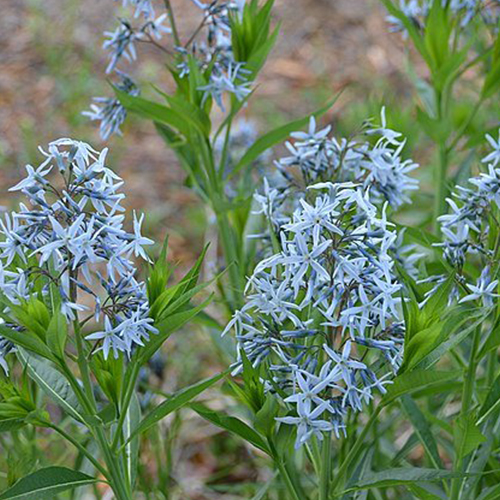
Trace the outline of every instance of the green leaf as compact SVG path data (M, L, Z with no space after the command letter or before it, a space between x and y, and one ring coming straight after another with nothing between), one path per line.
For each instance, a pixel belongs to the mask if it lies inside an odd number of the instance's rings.
M139 435L132 437L135 430L139 426L141 418L141 409L137 394L134 393L124 422L124 436L127 443L125 447L125 461L128 472L128 477L130 477L132 486L135 485L138 467L140 443Z
M24 348L47 359L54 360L54 356L50 350L37 335L30 331L26 331L18 332L2 325L0 325L0 335L9 340L17 346Z
M445 497L442 495L440 496L430 492L423 487L419 486L415 484L408 484L410 485L405 485L408 490L417 498L421 500L441 500Z
M379 472L368 472L352 487L345 491L357 491L372 488L383 488L414 483L431 482L444 480L461 477L466 475L441 469L417 468L398 468L390 469Z
M10 418L6 419L0 420L0 433L4 432L8 432L19 429L25 425L24 419L18 418Z
M224 377L230 370L225 371L211 378L202 381L181 390L159 405L148 414L145 417L130 435L127 442L131 440L134 437L144 432L171 413L181 408L208 388Z
M443 468L443 464L439 454L437 445L429 423L418 406L410 396L404 395L401 399L401 404L406 414L413 426L422 444L432 463L435 468Z
M239 436L249 443L263 451L269 455L272 454L264 437L247 424L235 417L229 416L210 409L200 404L191 404L190 407L202 417L217 426Z
M431 68L433 72L437 71L442 68L449 58L449 41L452 23L449 22L448 15L448 8L438 1L433 1L429 14L426 20L425 27L424 42L428 53L432 62Z
M129 111L158 123L167 125L172 127L186 137L190 135L193 126L206 137L209 132L202 125L188 115L182 114L171 108L155 102L136 96L132 96L115 88L115 92L120 103Z
M52 318L49 324L47 331L47 344L51 351L59 357L63 359L67 338L67 322L65 317L60 312L56 312Z
M482 90L482 95L483 99L489 98L497 92L500 86L500 37L497 33L493 48L491 67L488 73L485 78Z
M449 351L458 345L478 327L484 320L480 315L478 320L463 329L463 321L457 321L456 328L462 328L460 332L455 334L452 332L447 332L448 335L452 334L451 338L441 343L421 360L417 367L419 369L427 369L434 365L438 361ZM477 317L477 314L475 315L469 312L470 317L468 319Z
M430 388L433 386L438 385L445 381L461 377L462 371L440 371L418 370L412 370L396 377L393 382L388 388L387 393L381 402L386 405L405 394L409 394L420 390Z
M61 373L54 368L46 361L39 358L35 355L29 353L23 349L19 348L17 354L21 362L27 369L29 375L49 398L62 407L67 413L80 422L85 422L83 415L84 413L73 390L68 382Z
M97 482L97 480L81 472L62 467L49 467L39 470L21 479L10 488L0 495L0 500L53 500L58 493L76 488L81 486L93 484Z
M228 177L232 177L256 160L260 155L274 145L285 140L290 134L307 125L309 122L311 116L318 117L325 113L335 104L341 93L338 93L336 97L332 99L329 103L317 111L308 116L279 127L267 133L259 138L246 152L232 171Z
M403 372L407 371L414 367L428 354L433 350L436 345L445 324L445 320L440 322L420 331L412 336L409 342L405 343L404 356L403 362L400 371Z
M488 417L498 411L500 407L500 375L497 376L492 385L485 398L484 402L479 410L479 418L477 424L479 425L483 423Z
M152 335L150 340L145 347L137 351L140 364L143 364L149 360L152 356L163 344L172 333L186 324L205 308L212 300L214 294L211 294L206 300L197 306L181 312L172 315L156 325L155 325L159 332L158 334Z
M500 498L500 484L496 484L498 485L493 486L482 491L480 495L477 498L477 500L496 500Z
M474 415L470 414L456 420L457 424L455 428L455 438L454 442L456 454L459 459L462 459L477 448L482 443L486 440L485 436L480 431L475 421Z

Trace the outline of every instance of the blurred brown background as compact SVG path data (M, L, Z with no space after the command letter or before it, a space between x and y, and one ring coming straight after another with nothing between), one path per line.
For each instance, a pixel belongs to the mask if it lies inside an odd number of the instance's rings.
M69 136L90 142L98 149L104 146L98 135L96 126L80 115L89 105L92 96L112 95L104 73L107 55L101 48L104 30L115 28L118 17L131 12L121 9L121 1L105 0L1 0L0 22L0 201L8 205L14 201L6 195L7 188L20 178L25 163L40 161L35 148L61 136ZM256 98L245 114L255 120L263 132L291 117L299 117L318 107L348 83L347 89L333 111L333 118L342 118L371 96L380 101L386 96L404 98L406 85L402 73L405 57L400 36L388 33L384 10L376 0L276 0L275 19L282 23L281 36L261 76ZM130 116L125 127L125 138L113 136L107 145L111 148L112 166L124 177L130 205L149 212L148 221L155 235L161 237L168 231L175 256L190 259L201 246L200 233L203 216L192 193L182 187L184 176L173 157L156 135L153 126ZM140 44L138 63L120 65L143 85L143 95L155 96L144 82L151 81L163 86L170 85L162 64L162 53ZM173 5L185 34L197 21L199 13L189 0L173 0Z

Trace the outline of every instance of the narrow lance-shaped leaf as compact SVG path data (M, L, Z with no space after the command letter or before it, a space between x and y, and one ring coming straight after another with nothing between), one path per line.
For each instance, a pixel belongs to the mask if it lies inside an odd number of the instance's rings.
M356 484L344 492L355 491L372 488L382 488L400 485L411 484L418 484L424 482L431 482L463 477L466 475L442 469L416 468L410 467L408 468L398 468L390 469L379 472L369 472L362 477Z
M437 445L429 423L420 409L411 397L406 395L401 398L401 403L419 438L434 467L439 468L443 468L443 464L439 454Z
M51 366L48 362L30 354L22 348L19 348L17 354L22 363L27 367L28 374L37 384L47 396L62 407L67 413L80 422L84 422L83 411L74 392L69 383L60 372Z
M126 465L131 482L133 486L136 480L139 455L140 442L139 441L139 436L129 439L132 435L134 431L139 425L141 417L141 410L139 401L137 396L135 393L131 400L124 423L124 433L127 444L125 448L126 461Z
M58 493L76 488L81 486L93 484L98 480L81 472L62 467L48 467L37 471L24 477L7 490L0 494L0 500L51 500L55 498Z
M388 388L387 393L382 401L382 404L387 405L403 395L408 394L437 385L445 381L451 380L460 377L462 371L440 371L418 370L407 372L395 378L392 384Z
M226 371L206 380L197 383L176 393L159 405L148 414L145 417L130 435L127 442L136 436L144 432L171 413L183 407L193 399L225 376L230 371L226 369Z
M239 436L249 443L260 449L266 453L271 455L268 445L264 437L244 422L235 417L229 416L212 410L200 404L193 404L189 406L202 417L217 426L223 429L233 433Z

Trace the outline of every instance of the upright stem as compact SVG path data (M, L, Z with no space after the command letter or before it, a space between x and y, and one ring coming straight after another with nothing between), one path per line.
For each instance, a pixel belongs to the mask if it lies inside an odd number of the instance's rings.
M99 425L94 425L93 429L95 437L103 455L109 474L110 483L117 500L132 500L132 495L130 482L127 482L121 467L121 460L118 454L113 453L103 428ZM77 351L77 360L82 378L84 388L84 392L80 393L83 400L84 406L90 414L97 413L97 406L93 390L88 363L86 357L85 349L79 321L77 317L74 322L74 329ZM78 277L76 273L72 273L73 280L70 285L70 297L73 302L77 302L77 292L75 282Z
M447 192L446 181L447 183L448 157L448 152L445 143L441 143L439 147L439 157L438 168L436 178L436 186L434 208L434 218L433 220L435 233L439 232L439 225L437 218L444 213L446 205L445 201Z
M352 463L356 460L361 449L364 441L369 432L379 415L383 407L381 404L374 411L365 425L362 431L356 440L353 446L349 451L331 484L331 490L334 491L341 486L343 479Z
M120 406L120 413L119 418L116 429L115 434L111 447L114 452L120 442L124 423L130 404L134 391L138 374L140 370L138 363L133 366L133 371L130 379L129 384L125 389L125 395L122 402Z
M319 480L319 500L329 500L329 496L331 473L331 433L326 433L322 445L322 453L321 468L321 472Z
M462 397L462 402L460 414L460 419L466 418L470 410L472 404L474 388L477 363L477 353L479 345L481 328L479 326L475 331L473 337L468 369L464 383ZM450 500L459 500L461 491L462 479L457 478L452 481L452 486ZM454 467L454 471L458 473L462 472L464 463L462 450L457 450L458 456L455 461Z
M227 214L222 212L216 214L220 237L225 259L227 265L230 265L229 271L230 283L230 288L228 296L230 297L230 306L232 310L238 309L241 305L242 301L243 285L243 277L241 271L241 263L239 260L237 249L237 243L234 238Z
M180 38L178 32L177 27L175 22L175 18L171 4L170 0L164 0L164 3L166 8L170 23L174 40L177 46L181 46Z
M284 481L287 490L293 500L304 500L301 494L297 490L288 470L285 464L283 464L279 458L276 462L281 476Z
M111 486L116 497L116 500L133 500L130 490L130 486L126 484L125 478L119 466L120 462L119 457L111 451L110 446L103 431L100 427L96 427L96 435L98 443L104 456L104 459L110 475L111 481Z

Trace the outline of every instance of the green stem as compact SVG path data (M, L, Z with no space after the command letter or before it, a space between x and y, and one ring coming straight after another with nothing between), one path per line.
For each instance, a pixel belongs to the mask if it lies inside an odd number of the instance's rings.
M105 462L109 472L110 478L110 484L116 497L116 500L133 500L132 498L130 485L127 483L119 465L120 461L117 455L112 453L110 446L103 431L100 427L96 427L96 435L98 443L103 454Z
M103 455L108 472L107 476L111 487L115 493L117 500L132 500L131 494L128 493L129 486L127 486L123 476L117 466L119 462L119 456L113 455L103 430L99 425L94 425L87 423L87 426L96 440ZM68 366L64 362L61 366L67 379L74 391L77 398L85 411L89 415L93 415L96 411L95 406L95 402L90 401L85 393L81 388L77 380Z
M382 405L379 405L372 414L362 430L353 446L343 461L331 485L331 490L336 492L337 489L343 484L342 481L353 461L357 458L362 447L365 439L369 432L372 426L376 421L383 407Z
M47 423L47 426L51 428L58 433L65 439L76 447L95 467L106 479L109 479L109 474L95 458L87 450L82 444L75 439L69 434L61 428L55 424L51 423Z
M331 433L326 433L322 445L322 453L321 468L321 472L319 480L319 500L329 500L329 494L331 475Z
M439 233L439 223L437 218L444 213L446 205L447 185L446 187L448 164L448 154L445 142L439 145L439 156L438 169L436 173L436 187L434 207L434 216L433 220L435 233Z
M74 321L74 330L76 342L77 350L77 362L82 376L82 380L85 392L88 399L94 409L96 409L96 404L95 397L93 392L91 379L87 361L83 342L83 338L81 334L81 328L78 319Z
M473 336L469 362L469 365L464 383L461 409L459 418L462 419L466 418L470 410L473 400L473 396L477 364L477 353L479 345L481 329L478 327L475 331ZM459 478L457 478L452 481L452 486L450 500L459 500L463 481ZM455 461L454 467L454 471L458 473L462 472L464 461L462 450L457 450L458 456Z
M175 21L175 17L172 9L170 0L164 0L164 2L167 12L169 19L170 25L172 30L172 34L176 45L180 47L181 45L180 39L176 25Z
M128 410L134 392L136 380L140 370L138 363L133 366L133 369L128 386L126 387L125 394L122 404L120 406L120 413L113 441L111 448L113 451L116 450L120 442L122 435L122 431L124 423Z
M224 144L220 162L219 169L219 179L223 180L225 172L228 155L230 139L232 125L232 121L229 121L226 128L226 132L224 140Z
M230 297L230 309L233 311L239 308L242 302L243 287L243 277L241 271L241 263L238 257L237 247L233 232L227 214L219 211L216 215L220 238L221 243L226 263L229 266L230 288L228 296Z
M302 495L300 494L295 485L287 468L285 464L283 464L279 458L276 462L278 469L283 480L287 490L293 500L304 500Z

